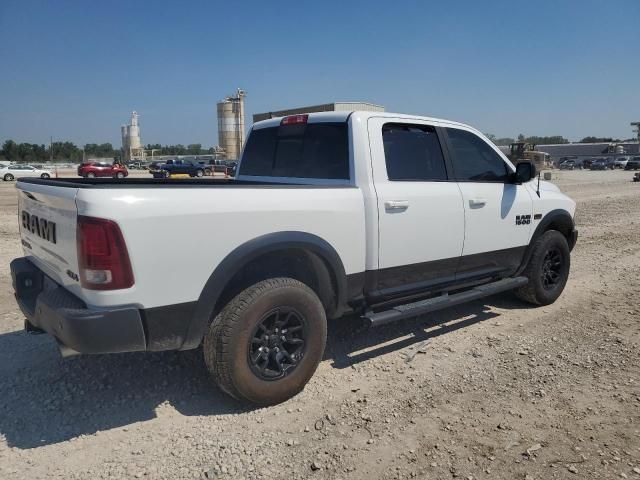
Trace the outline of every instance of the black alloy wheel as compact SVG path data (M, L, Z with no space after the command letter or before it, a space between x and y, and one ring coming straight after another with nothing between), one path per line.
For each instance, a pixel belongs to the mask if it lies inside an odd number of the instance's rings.
M547 251L543 261L541 272L541 280L543 287L547 290L552 290L557 286L561 278L563 267L563 261L561 253L556 247Z
M290 307L278 307L266 313L258 323L249 341L248 358L249 364L255 375L264 380L277 380L287 375L293 371L304 356L306 343L305 338L306 329L304 317L296 310Z
M256 283L246 288L229 301L213 320L203 340L203 352L206 365L217 385L224 391L237 399L257 405L271 405L285 401L301 391L314 373L323 356L326 340L326 314L322 303L316 293L307 285L295 279L286 277L274 277Z
M550 230L538 237L531 246L531 255L528 263L521 275L527 277L529 281L527 285L521 287L515 291L516 295L523 300L536 305L548 305L554 302L562 293L568 280L570 269L570 251L566 237L558 231Z

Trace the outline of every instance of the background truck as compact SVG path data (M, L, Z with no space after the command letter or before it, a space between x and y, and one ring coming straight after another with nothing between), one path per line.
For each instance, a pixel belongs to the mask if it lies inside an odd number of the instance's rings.
M570 251L578 238L573 219L575 203L550 183L534 181L535 167L524 160L516 167L475 128L444 120L380 112L329 112L265 120L252 127L234 180L188 179L179 180L23 179L18 182L21 235L25 256L11 263L16 298L25 315L27 330L47 332L56 338L63 354L203 349L206 365L220 387L236 398L262 405L278 403L298 393L312 376L324 352L328 318L338 318L350 312L361 316L374 327L512 289L528 302L544 306L556 300L566 284L570 266ZM160 260L149 244L151 239L176 246L181 253Z
M186 159L172 159L165 161L167 162L157 164L155 169L149 171L156 177L157 176L167 178L174 174L187 174L191 177L201 177L205 175L205 167L193 159L184 158Z

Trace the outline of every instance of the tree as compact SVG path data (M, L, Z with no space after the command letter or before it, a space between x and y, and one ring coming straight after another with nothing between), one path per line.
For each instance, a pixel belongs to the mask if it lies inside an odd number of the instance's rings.
M202 149L202 145L200 144L189 144L187 147L187 153L192 155L196 155L200 154Z
M526 137L524 141L528 143L535 144L535 145L542 144L565 144L569 143L569 140L560 135L553 136L534 136Z
M579 143L605 143L620 142L620 139L614 139L610 137L603 137L587 136L580 140Z
M17 161L17 147L16 143L12 140L6 140L3 145L2 150L2 154L9 162Z

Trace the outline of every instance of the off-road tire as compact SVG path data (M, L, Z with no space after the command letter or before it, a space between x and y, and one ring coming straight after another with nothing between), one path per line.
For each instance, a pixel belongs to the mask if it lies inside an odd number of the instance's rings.
M548 305L554 302L561 294L566 284L570 269L570 250L566 238L559 231L551 230L546 232L537 239L533 245L530 259L522 275L529 279L528 284L513 291L519 299L537 305ZM543 272L545 259L550 251L555 251L559 253L562 261L559 272L559 277L557 283L550 288L545 288L543 280Z
M282 277L264 280L249 287L240 293L224 307L212 322L203 342L203 352L206 365L213 378L221 389L236 399L263 406L280 403L298 394L313 375L323 355L326 342L326 317L323 305L313 290L301 282L294 279ZM304 319L305 327L305 336L304 353L291 372L281 378L268 380L259 377L252 369L249 358L250 343L258 325L272 309L290 307L298 311Z

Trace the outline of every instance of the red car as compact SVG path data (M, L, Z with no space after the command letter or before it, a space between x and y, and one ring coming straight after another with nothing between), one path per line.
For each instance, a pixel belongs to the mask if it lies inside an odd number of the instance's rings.
M102 177L124 178L128 176L128 171L126 167L118 164L112 164L104 162L87 162L81 164L78 168L78 175L85 178Z

